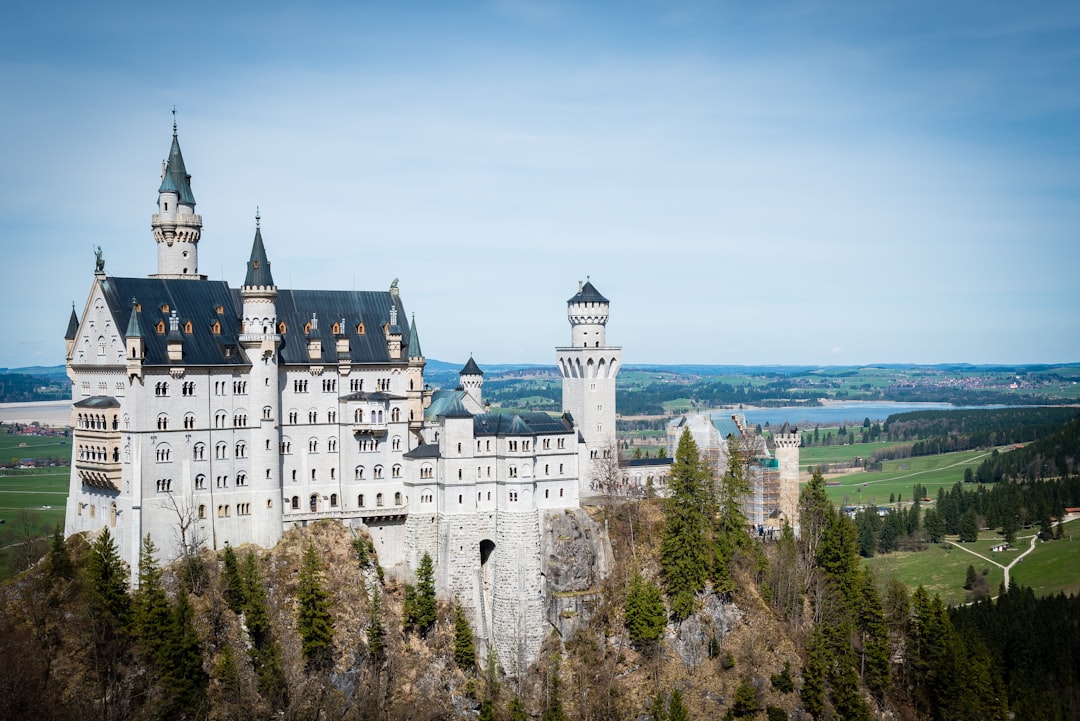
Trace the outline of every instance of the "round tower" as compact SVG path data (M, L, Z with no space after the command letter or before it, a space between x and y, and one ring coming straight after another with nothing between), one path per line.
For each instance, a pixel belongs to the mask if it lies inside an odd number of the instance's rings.
M272 277L259 225L260 217L256 213L256 231L245 280L240 290L243 303L242 331L239 340L252 366L247 380L250 404L251 448L250 484L252 505L260 511L253 515L252 540L264 547L272 547L280 538L282 530L280 444L280 384L277 353L281 340L277 330L276 301L278 292Z
M483 408L482 394L483 378L483 372L476 363L471 355L469 360L459 373L459 384L472 402L472 412L477 413L482 412Z
M152 217L152 229L157 246L157 273L151 277L172 278L205 279L198 271L198 243L201 235L202 217L194 213L195 201L191 188L191 176L187 173L178 140L174 110L173 137L168 160L163 163L162 180L159 187L158 210Z
M578 293L568 301L568 316L572 329L572 346L583 348L603 347L605 343L605 330L609 315L609 301L599 293L589 280L583 284L579 282Z

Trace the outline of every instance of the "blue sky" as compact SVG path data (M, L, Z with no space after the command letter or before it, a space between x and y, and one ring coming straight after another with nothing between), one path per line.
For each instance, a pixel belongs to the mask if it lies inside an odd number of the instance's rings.
M135 276L153 273L156 255L149 226L176 105L182 147L204 224L199 269L213 278L242 282L258 205L275 278L281 287L383 289L396 277L429 357L453 361L549 363L569 337L564 304L586 276L613 302L608 341L622 346L627 363L806 364L1080 361L1080 6L1075 3L937 2L558 2L499 0L473 3L58 3L8 2L0 12L0 228L7 272L0 293L0 367L63 363L63 332L73 300L81 311L91 284L94 245L102 246L109 274Z

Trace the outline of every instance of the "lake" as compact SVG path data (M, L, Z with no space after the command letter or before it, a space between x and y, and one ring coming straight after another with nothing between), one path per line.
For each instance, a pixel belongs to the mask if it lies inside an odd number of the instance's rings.
M744 415L748 424L778 426L786 422L801 428L811 428L815 425L828 426L849 425L861 425L866 417L873 422L883 422L889 415L913 411L983 409L1007 407L1002 405L980 406L956 406L947 403L917 402L870 402L850 401L833 403L817 407L783 407L739 410L726 409L709 412L714 416L727 417L734 413Z

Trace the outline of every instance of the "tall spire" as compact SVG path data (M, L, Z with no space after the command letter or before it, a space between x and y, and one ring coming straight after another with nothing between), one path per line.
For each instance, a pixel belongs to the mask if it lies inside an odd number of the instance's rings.
M172 144L161 184L158 192L177 192L179 203L195 207L195 201L190 184L191 176L187 173L178 140L176 119L174 107L173 112L173 129Z
M143 335L141 324L141 315L137 300L133 297L131 303L131 312L129 317L129 321L125 335L126 338L141 338Z
M423 358L423 354L420 345L415 319L415 314L413 314L410 321L410 334L408 344L408 358Z
M78 318L76 314L74 301L72 304L72 309L67 329L65 336L65 340L71 341L75 339L77 336L79 324Z
M261 233L261 216L257 208L256 217L256 229L250 259L247 265L247 272L244 285L248 287L270 287L275 285L273 280Z

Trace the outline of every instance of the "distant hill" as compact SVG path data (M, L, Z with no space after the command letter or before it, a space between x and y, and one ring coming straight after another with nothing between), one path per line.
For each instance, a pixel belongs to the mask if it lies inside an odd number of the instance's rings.
M71 399L71 387L66 375L64 366L40 367L13 369L0 369L0 402L22 402L60 400Z

